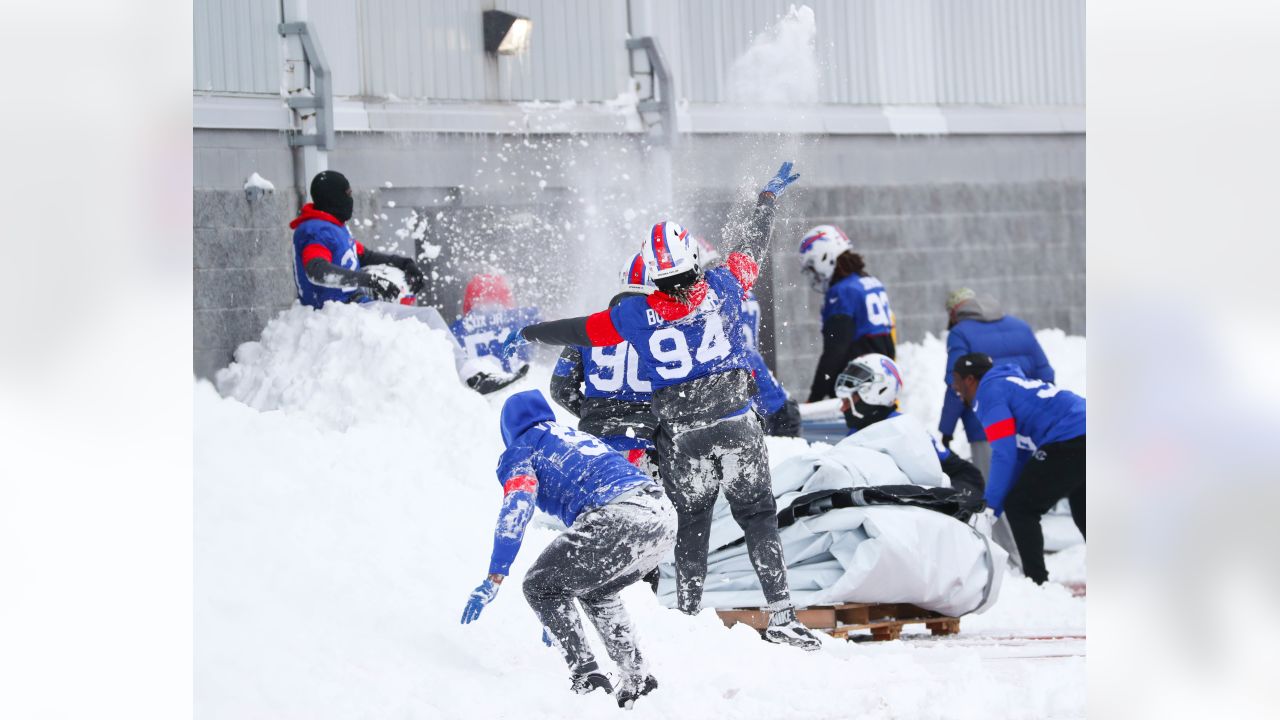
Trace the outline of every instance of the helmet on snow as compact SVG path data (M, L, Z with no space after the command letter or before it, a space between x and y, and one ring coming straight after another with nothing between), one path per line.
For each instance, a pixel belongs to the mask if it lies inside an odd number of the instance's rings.
M843 231L835 225L819 225L809 230L804 236L799 246L802 271L809 280L814 289L824 293L827 288L834 273L837 258L843 253L852 249L852 245Z
M655 287L651 279L642 253L637 253L631 257L623 268L620 277L624 290L639 292L647 294L652 293Z
M643 243L641 251L649 276L659 288L663 288L690 284L698 276L700 269L697 253L694 248L696 244L689 232L679 224L669 221L662 221L652 226L650 233Z
M902 389L903 384L901 374L893 360L884 355L872 353L860 356L849 362L844 369L837 377L834 390L837 397L844 399L850 399L856 394L862 402L868 405L880 407L893 407Z

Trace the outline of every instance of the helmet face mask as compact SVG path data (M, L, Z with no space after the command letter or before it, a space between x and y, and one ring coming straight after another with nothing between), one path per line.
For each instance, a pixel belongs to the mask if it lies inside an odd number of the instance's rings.
M835 385L835 393L838 398L851 400L856 394L861 403L872 406L890 408L894 406L902 387L901 375L893 361L886 356L874 353L861 356L851 361L837 377Z
M825 292L829 285L829 275L825 277L821 275L817 268L812 264L807 262L801 266L802 273L808 281L812 289L820 293Z

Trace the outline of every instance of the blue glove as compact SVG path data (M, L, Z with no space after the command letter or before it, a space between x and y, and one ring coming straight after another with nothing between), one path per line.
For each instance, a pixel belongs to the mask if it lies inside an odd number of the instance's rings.
M542 634L542 642L548 647L552 647L553 643L552 639L549 634L548 630L544 626Z
M486 580L472 592L466 605L461 620L461 624L468 624L478 619L484 607L496 597L500 586L487 577Z
M522 336L520 329L515 330L504 340L499 349L499 355L504 359L512 357L519 349L530 343Z
M762 191L773 194L775 197L781 194L784 189L799 178L799 173L791 174L791 170L794 164L790 161L786 161L781 166L777 174L770 180Z

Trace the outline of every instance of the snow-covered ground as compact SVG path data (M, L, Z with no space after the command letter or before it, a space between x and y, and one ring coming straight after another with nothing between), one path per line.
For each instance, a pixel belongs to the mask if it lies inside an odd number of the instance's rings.
M195 385L195 704L198 718L291 717L521 718L614 717L619 711L609 696L573 696L561 658L540 642L540 628L519 591L519 579L555 531L532 526L508 582L477 624L458 624L467 595L484 577L501 490L493 471L499 454L498 411L508 392L547 385L546 365L506 393L482 398L458 384L444 339L414 320L394 321L356 307L331 305L319 313L296 307L272 322L260 343L241 349L240 364L220 377L224 398L206 381ZM710 610L693 619L660 607L644 584L624 592L660 689L637 704L635 717L966 718L1082 717L1085 713L1085 602L1056 583L1041 587L1010 576L995 607L985 615L965 617L959 637L876 643L829 640L818 654L765 644L746 627L725 628ZM1083 547L1050 561L1055 577L1083 578ZM769 446L774 464L803 448L803 440L772 439ZM904 371L930 354L943 350L926 345L901 347ZM1071 636L1061 640L993 640L1012 637ZM939 395L940 378L929 377L929 395ZM1046 348L1062 373L1065 361Z

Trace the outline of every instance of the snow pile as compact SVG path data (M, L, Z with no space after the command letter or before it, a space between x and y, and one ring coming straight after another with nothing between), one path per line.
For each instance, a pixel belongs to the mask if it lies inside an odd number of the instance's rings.
M481 397L459 386L445 339L414 320L394 321L357 307L334 306L318 312L296 307L270 323L261 342L241 347L235 364L217 379L228 398L203 381L195 385L195 709L200 718L430 717L615 718L619 711L609 696L570 694L563 661L540 641L540 628L519 591L524 572L556 533L534 525L502 591L476 624L458 624L468 594L484 578L501 491L493 470L503 446L497 432L500 403L511 392L545 385L550 372L545 365L498 397ZM1082 716L1085 710L1083 657L993 663L989 651L963 645L971 619L955 642L859 644L830 640L818 654L768 645L745 627L726 629L710 610L693 619L662 607L642 583L623 592L660 689L637 704L636 717L971 717ZM1025 634L1047 626L1082 632L1084 600L1057 597L1055 589L1030 586L1006 593L982 622L998 621ZM803 440L770 440L774 464L805 450Z
M776 24L755 38L749 49L735 60L729 71L726 96L731 102L775 104L796 103L816 103L819 99L818 83L819 71L815 49L816 23L814 11L806 5L799 6L791 5L786 15L780 18Z
M451 429L462 437L487 432L497 425L482 427L466 424L484 413L487 404L478 395L458 384L449 336L412 319L396 320L357 305L328 303L319 311L297 304L271 321L263 331L261 341L245 343L236 350L234 363L215 376L219 392L258 410L281 410L303 413L326 428L347 429L360 420L381 420L401 424L429 423L438 417L462 424Z

